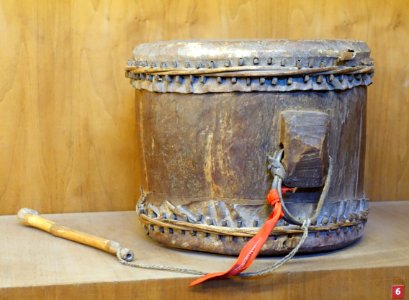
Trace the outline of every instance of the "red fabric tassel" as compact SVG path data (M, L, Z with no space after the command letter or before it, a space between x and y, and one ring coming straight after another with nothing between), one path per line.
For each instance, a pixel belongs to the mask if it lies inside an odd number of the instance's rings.
M224 272L210 273L203 276L191 282L190 286L194 286L211 279L224 278L237 275L247 269L252 263L259 253L262 247L268 238L270 234L274 228L279 219L284 216L278 193L276 189L272 189L267 196L267 201L274 207L266 222L257 234L250 240L246 244L241 251L236 261L231 267L230 269ZM284 193L288 190L283 190Z

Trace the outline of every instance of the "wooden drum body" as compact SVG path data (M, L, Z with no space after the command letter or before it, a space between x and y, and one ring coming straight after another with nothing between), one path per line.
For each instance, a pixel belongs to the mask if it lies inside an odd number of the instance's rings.
M283 148L282 165L285 171L284 185L298 189L283 196L286 212L261 250L261 254L280 254L289 252L296 246L302 234L299 222L315 213L318 200L325 189L322 206L300 251L309 252L329 250L346 246L361 237L368 212L363 186L365 139L366 88L371 82L373 63L369 56L369 50L365 43L354 41L181 41L144 44L134 49L134 59L128 63L127 74L136 90L138 130L145 175L144 192L137 205L137 211L147 233L151 238L173 247L227 254L238 254L245 243L255 234L271 212L271 208L265 199L273 179L268 167L268 156Z

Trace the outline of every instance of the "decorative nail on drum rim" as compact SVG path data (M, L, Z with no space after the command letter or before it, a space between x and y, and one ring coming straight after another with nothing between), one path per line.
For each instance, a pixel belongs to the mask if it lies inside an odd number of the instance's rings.
M299 252L315 252L340 248L350 244L362 236L368 213L367 202L363 189L366 107L366 86L372 83L374 68L369 49L364 42L339 40L295 41L283 40L239 41L172 41L143 44L136 47L126 69L126 75L136 89L138 140L145 175L144 190L137 204L137 212L146 232L151 238L172 247L226 254L238 254L243 246L260 228L271 212L265 197L273 179L268 168L278 168L285 186L296 187L296 191L282 195L284 215L260 252L266 255L288 253L297 245L302 235L301 220L312 217L311 231ZM283 155L274 167L270 156L281 148Z

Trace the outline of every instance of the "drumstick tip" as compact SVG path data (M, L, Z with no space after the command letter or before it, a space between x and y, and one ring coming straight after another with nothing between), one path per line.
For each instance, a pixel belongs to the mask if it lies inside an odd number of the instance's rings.
M37 211L33 209L27 208L22 208L18 211L17 216L18 218L21 223L26 224L26 217L29 215L39 215L38 211Z

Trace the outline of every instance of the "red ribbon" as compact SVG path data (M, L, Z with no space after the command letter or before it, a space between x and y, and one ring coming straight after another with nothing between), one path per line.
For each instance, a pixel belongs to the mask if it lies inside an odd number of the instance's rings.
M251 239L246 244L241 251L236 261L230 268L230 269L224 272L210 273L203 276L191 282L190 286L194 286L211 279L226 278L226 277L238 275L249 267L257 256L279 219L284 216L277 189L271 189L267 196L267 200L273 208L273 210L259 232ZM282 191L284 193L288 191L288 188L283 188Z

